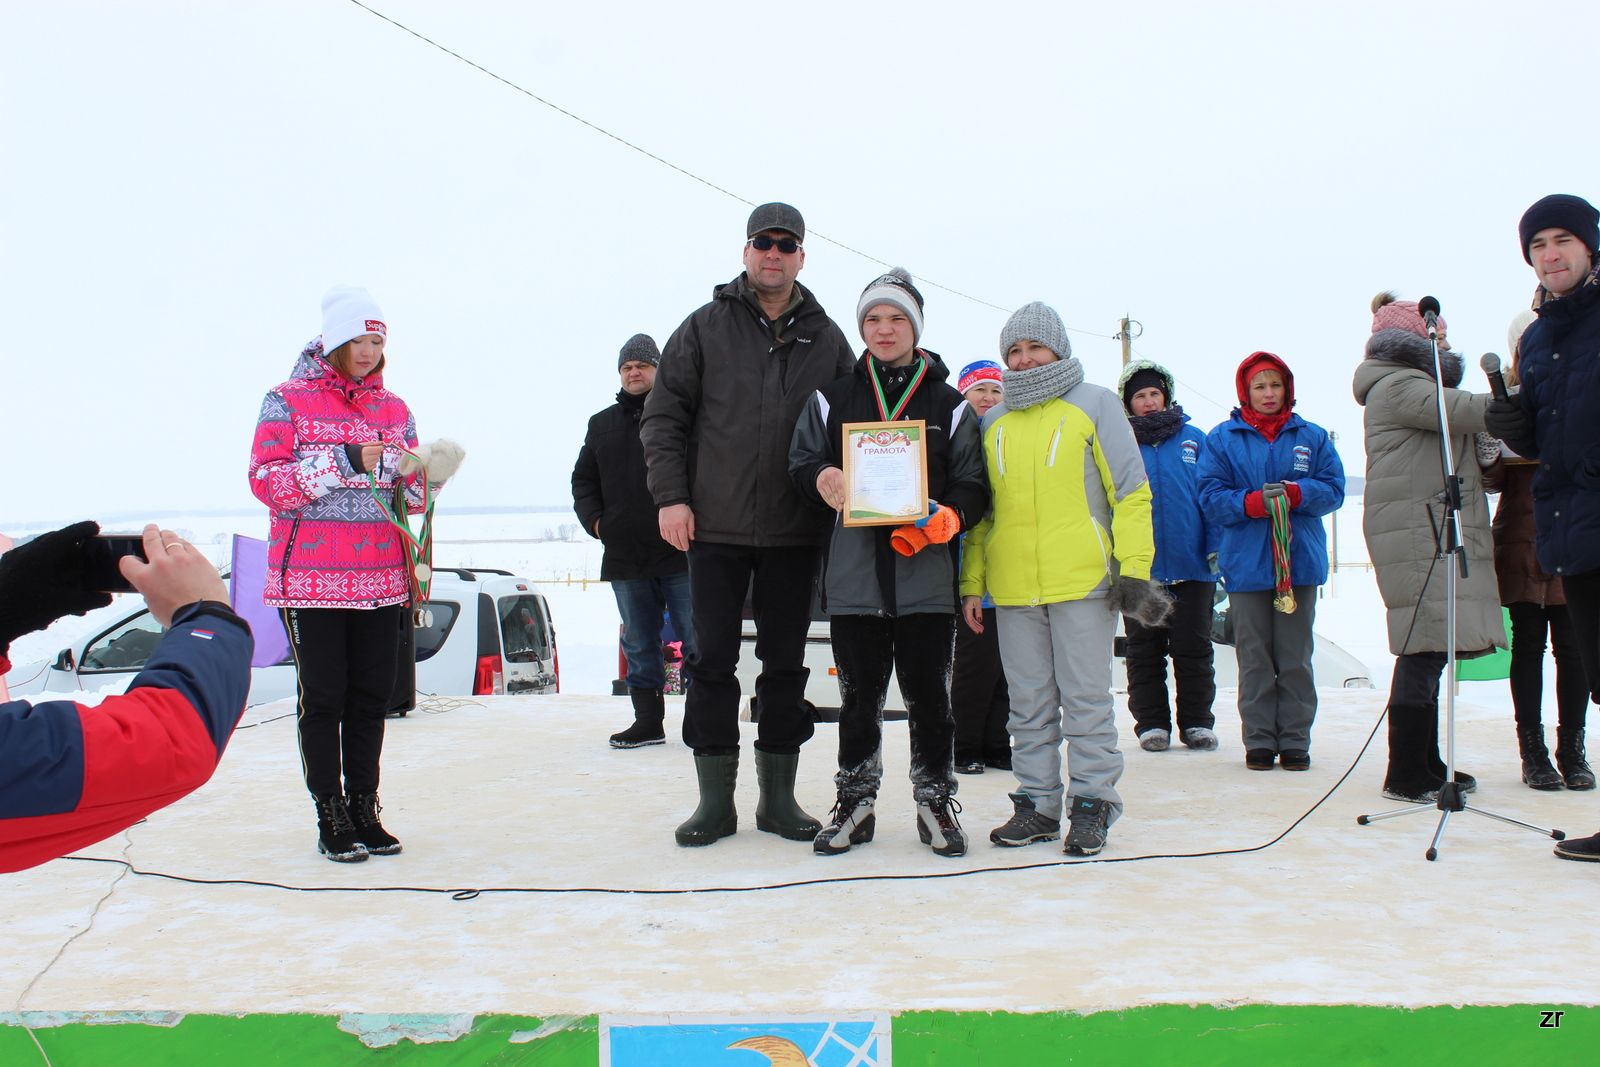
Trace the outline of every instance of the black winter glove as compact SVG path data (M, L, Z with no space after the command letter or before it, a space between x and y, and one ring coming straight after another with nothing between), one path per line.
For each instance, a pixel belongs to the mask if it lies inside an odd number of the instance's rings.
M1150 580L1119 576L1114 582L1109 600L1113 610L1138 622L1143 626L1152 628L1162 626L1170 616L1174 606L1173 601L1161 585Z
M84 542L98 534L100 526L92 521L83 521L63 529L47 533L0 555L0 657L7 655L11 642L17 637L42 629L66 614L82 615L90 609L109 605L112 597L108 593L89 591L82 588Z
M1488 433L1503 441L1514 451L1520 455L1530 455L1534 450L1534 428L1519 402L1512 398L1502 399L1492 399L1487 406L1485 418Z

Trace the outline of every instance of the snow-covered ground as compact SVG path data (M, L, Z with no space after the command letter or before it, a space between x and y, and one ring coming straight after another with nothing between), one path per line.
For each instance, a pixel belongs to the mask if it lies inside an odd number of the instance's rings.
M888 724L877 841L836 859L753 830L754 768L741 768L738 835L707 849L678 849L671 831L695 804L691 758L676 739L682 700L669 701L668 745L628 753L608 749L604 736L627 721L626 702L605 695L615 666L615 607L598 574L597 544L534 542L547 516L440 516L437 562L506 567L542 581L560 632L564 695L434 702L391 725L385 759L385 820L407 841L404 855L341 868L315 856L313 817L300 785L289 704L252 708L213 781L193 796L84 854L126 860L141 870L223 882L199 885L123 873L122 867L64 860L0 880L9 947L0 957L0 1002L24 1011L330 1012L721 1013L937 1009L1080 1011L1160 1003L1401 1004L1600 1003L1587 942L1551 916L1585 915L1595 896L1592 868L1553 859L1548 838L1464 813L1452 817L1439 864L1423 861L1436 813L1358 828L1354 816L1394 807L1379 798L1385 748L1381 733L1367 746L1384 707L1383 690L1324 690L1308 774L1247 772L1240 757L1231 689L1218 693L1220 752L1141 752L1122 716L1127 812L1101 861L1063 865L1059 845L998 850L985 837L1009 812L1010 775L992 772L960 781L970 854L943 861L917 842L908 790L905 724ZM1596 794L1536 793L1519 784L1505 683L1468 683L1460 700L1460 762L1483 783L1473 802L1530 822L1587 835L1600 821ZM1389 674L1380 607L1369 570L1341 569L1318 604L1318 629L1367 662L1380 686ZM833 727L823 725L802 759L798 795L818 815L832 800ZM220 519L169 522L204 541ZM83 619L27 641L49 650ZM470 900L451 900L450 886L492 890ZM373 896L362 888L414 887Z

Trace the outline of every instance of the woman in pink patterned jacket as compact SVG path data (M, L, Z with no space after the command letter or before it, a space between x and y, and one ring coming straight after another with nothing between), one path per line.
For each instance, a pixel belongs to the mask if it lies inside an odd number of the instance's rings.
M405 609L413 583L402 534L388 519L385 502L394 502L399 484L410 513L423 510L425 477L437 488L459 463L459 448L444 441L419 451L414 421L405 403L381 384L387 331L382 312L365 289L340 287L323 296L323 333L303 349L290 379L267 392L255 433L249 470L251 490L271 511L265 605L281 608L297 667L299 740L306 783L317 808L320 853L342 863L401 852L401 843L380 824L377 794L385 715L396 678L402 626L411 624ZM423 458L419 470L414 463L401 464L407 451Z

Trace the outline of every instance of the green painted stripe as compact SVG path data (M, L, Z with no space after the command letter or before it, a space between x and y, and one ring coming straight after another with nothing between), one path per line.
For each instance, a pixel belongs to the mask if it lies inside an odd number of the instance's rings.
M1522 1062L1550 1065L1594 1063L1600 1008L1566 1005L1398 1008L1252 1005L1235 1008L1162 1006L1087 1015L1053 1014L909 1012L895 1016L891 1050L895 1067L1028 1067L1035 1064L1091 1063L1101 1065L1182 1063L1188 1067L1241 1063L1449 1065ZM227 1063L235 1067L341 1067L345 1065L594 1067L598 1060L598 1024L593 1015L556 1026L549 1035L527 1040L544 1022L535 1017L479 1016L459 1038L421 1045L407 1041L374 1050L341 1029L336 1017L303 1015L186 1016L173 1027L136 1022L85 1022L81 1013L30 1013L25 1016L55 1067L114 1064L184 1067ZM43 1062L25 1030L9 1015L0 1027L0 1064L21 1065ZM1543 1012L1562 1011L1556 1027L1552 1022ZM369 1029L384 1017L366 1016Z

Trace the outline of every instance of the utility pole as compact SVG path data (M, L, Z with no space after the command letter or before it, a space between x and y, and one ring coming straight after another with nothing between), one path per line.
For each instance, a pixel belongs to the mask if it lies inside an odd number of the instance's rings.
M1122 350L1122 364L1125 368L1131 361L1131 342L1133 338L1142 335L1142 325L1125 314L1120 321L1120 328L1116 336L1121 342Z

